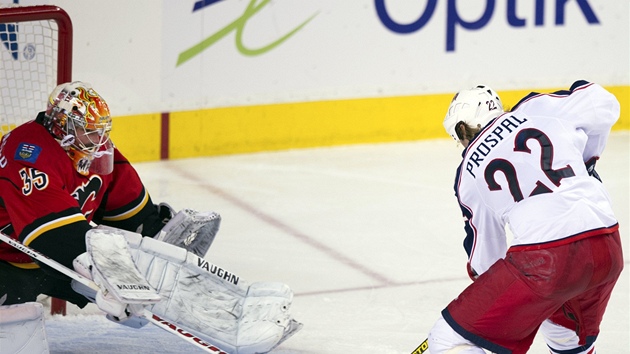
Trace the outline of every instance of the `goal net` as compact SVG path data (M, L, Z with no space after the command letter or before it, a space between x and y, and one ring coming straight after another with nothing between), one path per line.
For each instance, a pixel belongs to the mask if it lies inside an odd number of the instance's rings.
M45 109L48 95L57 84L70 81L72 60L72 25L69 17L65 11L55 6L14 6L0 5L0 135L4 135L16 126L35 118L36 114Z
M19 125L35 118L38 112L45 110L49 93L60 83L71 81L72 59L72 23L67 13L57 6L47 5L34 6L0 5L0 137ZM66 309L65 302L57 299L51 299L51 310L52 314L65 314Z

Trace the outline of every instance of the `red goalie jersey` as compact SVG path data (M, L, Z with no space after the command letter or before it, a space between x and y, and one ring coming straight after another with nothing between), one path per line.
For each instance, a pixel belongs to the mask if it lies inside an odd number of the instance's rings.
M113 149L113 172L106 174L91 173L86 171L85 175L78 172L67 152L40 122L44 113L40 113L37 120L23 124L4 136L0 144L0 228L3 232L72 269L73 258L85 251L84 233L91 228L90 222L108 225L153 236L162 226L156 207L152 203L136 171L117 149ZM22 268L36 267L28 256L6 244L0 242L0 259Z

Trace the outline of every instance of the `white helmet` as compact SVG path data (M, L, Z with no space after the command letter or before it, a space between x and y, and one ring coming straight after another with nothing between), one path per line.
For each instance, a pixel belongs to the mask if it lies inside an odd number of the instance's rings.
M457 141L461 140L457 137L456 129L456 125L461 121L474 127L478 125L483 127L489 122L504 112L502 103L496 92L489 87L484 85L479 85L470 89L461 91L456 94L452 100L445 118L443 124L448 134L452 136Z

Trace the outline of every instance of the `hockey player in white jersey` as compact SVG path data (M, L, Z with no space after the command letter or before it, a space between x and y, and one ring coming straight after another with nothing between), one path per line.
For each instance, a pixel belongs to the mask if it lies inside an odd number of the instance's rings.
M464 246L468 255L467 270L473 282L441 312L441 316L429 333L429 349L431 353L484 353L483 349L496 353L526 353L540 327L551 353L593 354L600 324L613 288L623 268L623 259L617 220L614 216L609 195L594 169L595 163L603 152L611 128L619 117L620 105L616 98L599 85L577 80L569 90L546 94L533 93L522 99L511 111L505 112L500 98L491 88L482 85L460 92L453 98L443 123L447 132L464 147L463 159L456 173L455 192L464 217L466 235ZM512 233L511 243L507 244L506 225Z

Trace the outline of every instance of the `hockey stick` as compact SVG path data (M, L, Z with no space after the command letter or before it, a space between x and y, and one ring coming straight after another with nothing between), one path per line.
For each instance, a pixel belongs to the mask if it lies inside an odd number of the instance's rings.
M425 353L428 349L428 338L427 338L410 354L420 354Z
M96 291L100 290L99 286L91 280L72 270L52 259L0 232L0 239L13 247L44 264ZM144 309L144 317L149 321L160 328L210 353L219 354L228 354L227 352L213 345L208 343L174 324L162 319L148 310Z

